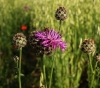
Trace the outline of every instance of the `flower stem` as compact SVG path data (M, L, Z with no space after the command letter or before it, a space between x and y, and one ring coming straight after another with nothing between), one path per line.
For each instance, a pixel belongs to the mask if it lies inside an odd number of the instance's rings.
M91 80L91 83L90 83L90 88L93 88L94 85L93 84L94 83L94 70L93 70L93 66L92 66L92 59L89 54L89 70L90 70L90 73L88 75L92 75L89 77L89 80ZM91 73L91 74L90 74ZM92 79L91 79L92 78Z
M40 61L41 63L40 62L41 66L41 74L40 81L40 85L38 86L42 86L44 83L45 87L46 88L47 88L46 77L45 65L45 61L44 63L45 59L44 61L45 57L43 55Z
M54 64L54 58L52 58L52 64L51 71L49 84L49 88L51 88L52 77Z
M89 54L89 58L90 68L91 72L94 73L92 65L92 59L90 55Z
M42 62L43 68L43 74L44 80L45 88L47 88L46 77L45 65L45 57L43 55L43 64Z
M19 67L18 72L18 76L19 88L23 88L21 86L21 64L22 52L22 48L20 48L20 50L19 57L20 55L19 60Z
M44 64L43 66L43 72L44 78L45 88L47 88L46 77L45 66Z
M62 21L60 19L59 24L59 32L61 32L61 25Z

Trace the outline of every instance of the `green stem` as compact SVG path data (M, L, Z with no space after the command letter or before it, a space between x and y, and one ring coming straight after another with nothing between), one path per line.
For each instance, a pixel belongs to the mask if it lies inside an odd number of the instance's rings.
M52 77L54 64L54 58L52 58L52 64L51 71L49 84L49 88L51 88Z
M21 86L21 64L22 52L22 48L20 48L20 50L19 57L20 55L19 60L19 65L18 76L19 88L23 88Z
M93 88L94 76L94 71L92 65L92 59L89 54L89 67L90 73L87 75L91 75L89 78L89 80L91 80L90 87L91 88ZM91 79L91 78L92 78L93 79Z
M43 73L45 85L45 88L47 88L46 79L46 74L45 69L45 65L43 65Z
M46 78L45 65L44 61L46 60L44 60L45 58L43 55L40 61L41 67L41 74L40 81L40 85L41 87L44 83L45 87L46 88L47 88Z
M89 54L89 58L90 70L92 71L92 75L94 73L92 65L92 59Z
M96 86L92 83L94 83L94 74L92 74L91 84L90 88L95 88L92 86Z
M45 62L45 57L43 55L43 57L42 60L43 58L42 64L43 68L42 66L43 72L43 78L45 86L45 88L47 88L46 77L45 67L45 63L44 60Z
M60 19L59 24L59 32L61 32L61 25L62 21Z

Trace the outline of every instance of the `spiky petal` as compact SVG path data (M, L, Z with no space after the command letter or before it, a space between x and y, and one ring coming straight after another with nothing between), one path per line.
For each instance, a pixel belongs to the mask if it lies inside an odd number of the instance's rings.
M52 51L52 47L46 47L41 44L41 39L36 39L38 38L34 35L38 32L36 31L32 31L29 36L29 43L33 48L34 49L34 53L36 53L38 55L43 55L43 54L47 55L51 53Z
M57 32L53 29L46 28L45 31L39 31L34 35L38 38L37 39L41 40L42 45L46 47L53 47L51 48L56 49L57 47L61 47L59 48L63 51L66 49L67 45L66 43L62 41L62 36Z

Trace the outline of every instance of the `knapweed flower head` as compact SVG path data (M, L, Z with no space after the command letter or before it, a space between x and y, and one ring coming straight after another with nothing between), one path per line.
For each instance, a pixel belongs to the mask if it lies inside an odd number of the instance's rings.
M100 53L97 53L95 57L98 62L100 62Z
M41 44L44 46L50 48L48 47L52 47L54 50L58 47L60 47L60 48L63 52L65 50L67 45L66 44L66 43L62 41L62 36L57 32L53 29L47 28L45 28L44 31L40 31L36 32L35 36L36 36L38 40L41 40Z
M20 48L24 47L27 43L26 36L22 33L18 33L14 35L13 40L13 46L16 46L16 48Z
M24 6L25 10L28 10L30 8L27 6L28 5Z
M16 63L19 59L19 57L18 56L14 56L13 58Z
M56 10L55 15L56 19L62 21L66 19L68 15L66 9L64 7L60 7Z
M61 47L59 48L63 51L66 49L67 45L66 43L62 41L62 38L60 34L53 29L47 28L46 28L42 31L31 32L31 33L29 37L29 42L31 46L37 50L39 50L37 51L43 54L47 54L45 55L52 53L52 51L56 49L57 47Z
M81 45L81 49L84 53L91 54L95 52L96 48L95 43L94 45L94 40L92 39L87 39L83 41Z
M50 48L44 46L41 44L41 40L40 39L36 39L38 38L34 35L38 32L36 31L32 31L29 36L29 44L33 47L34 51L37 55L43 55L43 54L47 55L51 53L52 51L52 47L48 47Z
M27 30L27 26L26 25L22 25L21 28L22 32L23 31Z

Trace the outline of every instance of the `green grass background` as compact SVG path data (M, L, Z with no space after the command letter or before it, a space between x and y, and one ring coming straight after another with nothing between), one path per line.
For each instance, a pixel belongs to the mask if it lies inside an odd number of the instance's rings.
M62 35L68 46L65 52L55 52L54 56L55 60L53 78L52 84L52 88L77 88L80 84L80 79L85 66L87 65L85 62L87 58L87 56L80 51L80 45L83 40L89 38L94 39L97 49L96 47L96 52L100 52L100 24L100 0L0 0L0 50L2 53L2 55L0 55L0 88L17 88L18 83L14 77L14 73L13 52L17 52L18 54L18 51L13 49L12 46L12 38L16 33L21 32L22 32L28 36L29 33L34 30L40 30L46 27L54 28L57 32L59 27L59 22L55 17L55 13L56 9L60 6L64 6L67 10L68 18L64 21L62 22L61 29ZM34 64L33 67L31 62L31 65L29 61L27 64L28 59L33 58L35 57L33 57L27 58L27 60L22 63L25 67L22 68L22 69L26 67L31 70L31 71L28 76L23 77L24 81L22 84L24 87L22 88L32 88L31 86L34 84L35 80L33 76L32 77L32 70L34 70ZM47 75L48 80L49 78L50 69L52 65L51 56L47 56L45 60ZM24 54L26 54L29 52L32 53L32 51L30 52L30 48L26 49L23 50L24 53L23 56L25 59L26 57ZM21 28L22 25L26 25L28 26L28 30L26 31L22 31ZM99 84L99 81L95 79L94 88L98 88ZM29 10L25 10L24 6L28 6ZM92 62L95 63L95 62L96 61Z

